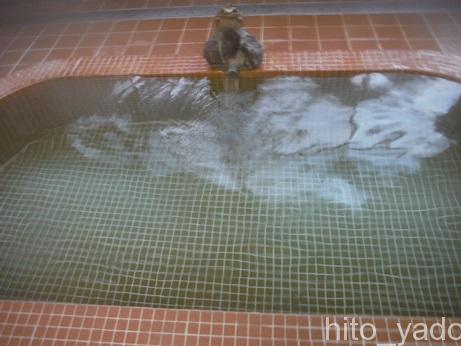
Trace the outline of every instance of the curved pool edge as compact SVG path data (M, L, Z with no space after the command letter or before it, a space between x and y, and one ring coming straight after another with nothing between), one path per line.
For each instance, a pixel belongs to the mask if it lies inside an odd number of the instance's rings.
M87 345L91 344L108 345L309 345L376 345L376 341L325 341L325 315L253 313L130 307L61 303L0 300L0 344L11 345L33 344L48 345ZM374 71L419 73L441 77L461 82L461 57L432 51L333 51L329 52L314 52L268 53L263 69L241 73L245 76L264 76L294 74L313 74L323 76L332 76L344 73L357 73ZM10 74L0 79L0 100L35 84L58 78L125 75L166 76L223 76L222 72L209 69L201 56L121 56L117 57L98 57L57 60L36 65ZM419 317L355 316L361 323L371 322L376 326L379 342L393 344L401 342L396 323L434 323L442 319L433 317ZM453 342L427 342L410 340L408 345L461 345L461 341ZM345 318L353 316L329 316L342 324ZM461 324L461 317L455 317L448 320Z
M388 72L396 72L419 73L441 77L461 82L461 56L430 51L382 51L372 50L370 51L341 51L268 53L262 68L257 70L242 72L242 76L256 77L292 74L300 74L324 76L336 76L342 73ZM92 57L50 61L17 71L0 78L0 99L38 83L53 79L75 77L114 76L135 75L152 76L201 77L211 76L218 77L224 74L220 71L210 69L201 56L173 56L159 55L150 57L138 56Z

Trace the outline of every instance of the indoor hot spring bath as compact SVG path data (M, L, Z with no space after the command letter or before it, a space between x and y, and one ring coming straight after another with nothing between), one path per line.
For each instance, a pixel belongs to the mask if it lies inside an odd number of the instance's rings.
M118 77L52 80L29 87L0 101L0 298L9 299L157 307L266 312L418 316L461 316L461 84L444 79L417 75L372 73L338 77L279 77L241 81L239 93L224 92L218 79Z

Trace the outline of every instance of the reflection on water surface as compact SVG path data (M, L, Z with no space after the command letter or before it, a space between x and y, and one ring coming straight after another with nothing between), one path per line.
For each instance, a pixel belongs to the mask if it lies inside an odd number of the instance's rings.
M223 93L215 81L188 79L125 78L88 81L58 81L46 91L31 91L30 99L45 99L45 93L67 105L50 112L39 114L37 118L72 119L59 128L43 132L1 167L0 175L0 262L0 296L12 298L233 310L418 315L459 315L461 311L461 151L459 146L461 84L431 77L372 73L341 78L280 77L258 81L241 81L241 93Z

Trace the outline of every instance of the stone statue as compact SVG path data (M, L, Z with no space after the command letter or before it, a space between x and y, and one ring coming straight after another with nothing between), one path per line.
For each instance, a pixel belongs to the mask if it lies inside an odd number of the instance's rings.
M240 69L254 69L260 66L263 60L263 49L259 41L246 31L242 26L243 18L240 12L235 8L230 5L221 9L216 16L214 22L215 30L211 38L205 44L203 52L204 57L211 66L224 69L230 75L238 75Z

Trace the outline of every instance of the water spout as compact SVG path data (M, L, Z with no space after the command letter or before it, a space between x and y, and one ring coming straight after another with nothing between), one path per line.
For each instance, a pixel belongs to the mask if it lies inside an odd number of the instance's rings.
M239 66L238 65L234 63L230 63L224 81L224 90L227 92L238 92L239 90L239 69L238 71Z
M239 90L239 80L238 75L232 74L227 74L224 81L224 88L225 92L238 92Z
M228 6L221 9L216 16L214 22L215 29L213 34L206 42L204 47L203 54L209 65L218 68L223 69L227 74L225 79L224 86L226 91L238 91L239 87L239 71L242 69L253 69L257 68L262 64L264 51L260 42L242 27L243 17L237 9L231 6Z

